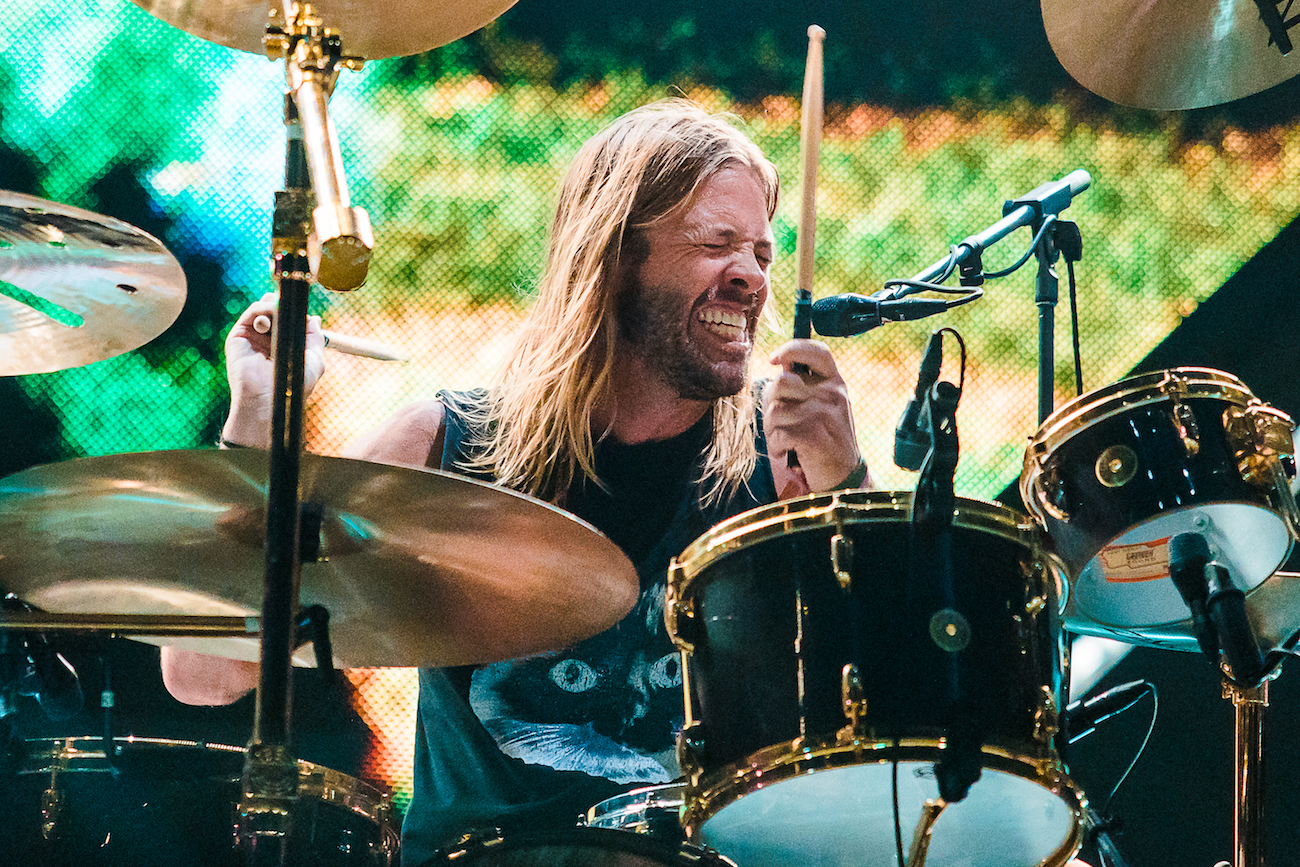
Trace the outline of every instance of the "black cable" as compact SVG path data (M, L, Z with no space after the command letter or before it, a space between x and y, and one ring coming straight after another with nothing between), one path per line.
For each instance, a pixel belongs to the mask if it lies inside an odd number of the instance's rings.
M906 867L903 849L901 826L899 784L898 786L899 763L896 757L892 764L892 796L893 814L897 861L898 867ZM899 738L894 738L894 748L896 754L900 744Z
M1058 220L1057 215L1045 215L1043 222L1024 255L1013 265L1000 271L985 274L985 279L996 279L1007 276L1022 267L1033 255L1046 233Z
M1083 394L1083 380L1081 362L1080 331L1074 265L1072 260L1066 259L1070 308L1071 312L1072 340L1076 383L1076 397Z
M1110 807L1117 793L1128 778L1147 747L1153 732L1158 713L1158 691L1153 683L1147 682L1148 692L1152 698L1153 705L1149 725L1143 740L1131 761L1107 797L1099 814L1106 823L1110 820Z

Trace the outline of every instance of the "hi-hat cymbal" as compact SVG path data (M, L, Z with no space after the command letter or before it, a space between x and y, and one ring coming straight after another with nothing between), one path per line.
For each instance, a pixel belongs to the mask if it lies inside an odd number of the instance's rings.
M139 347L165 331L181 312L186 296L186 277L174 257L152 236L120 220L17 193L0 191L0 376L53 372L110 358Z
M334 0L313 0L311 6L326 27L340 35L345 54L370 59L412 55L453 42L493 21L514 4L516 0ZM142 9L189 34L235 49L264 54L263 41L270 7L280 8L280 0L132 0Z
M612 626L633 606L640 588L632 563L611 541L568 513L533 498L451 474L305 454L300 468L303 504L320 504L319 556L303 558L300 604L326 607L336 663L339 667L453 665L489 662L564 647ZM0 480L0 588L43 610L63 615L88 613L249 616L259 613L263 595L266 486L270 455L260 450L196 450L91 457L32 468ZM150 640L226 657L256 660L260 651L254 638L169 638Z
M1126 105L1157 110L1190 109L1220 104L1260 92L1300 73L1300 50L1285 57L1274 43L1254 0L1108 0L1103 4L1082 3L1077 0L1041 0L1044 23L1052 47L1065 69L1081 84L1104 98Z

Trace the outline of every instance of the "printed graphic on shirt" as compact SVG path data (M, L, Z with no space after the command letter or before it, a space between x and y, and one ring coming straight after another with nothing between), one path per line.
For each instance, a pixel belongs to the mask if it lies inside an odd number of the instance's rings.
M681 660L666 633L663 618L663 582L644 589L636 606L618 626L562 652L499 663L474 672L470 703L503 752L529 763L545 765L560 770L576 770L622 783L671 781L679 774L673 754L676 735L683 724Z

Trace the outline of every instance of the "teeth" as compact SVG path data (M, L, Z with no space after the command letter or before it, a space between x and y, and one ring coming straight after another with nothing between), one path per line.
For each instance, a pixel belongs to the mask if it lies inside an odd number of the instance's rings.
M725 325L740 329L744 329L747 320L743 314L713 308L702 311L699 316L700 321L712 325Z

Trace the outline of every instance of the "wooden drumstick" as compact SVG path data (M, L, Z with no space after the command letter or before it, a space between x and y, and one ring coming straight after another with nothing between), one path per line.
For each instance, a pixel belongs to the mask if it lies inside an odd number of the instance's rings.
M816 194L819 154L823 125L823 47L826 31L818 25L811 25L807 31L809 40L801 108L801 175L800 179L801 201L796 243L797 275L797 289L811 293L813 283L816 215ZM802 334L795 333L795 337L811 337L810 332Z
M322 331L327 348L346 354L388 361L408 361L410 356L386 344L362 338L358 338L329 331ZM260 314L253 319L252 328L259 333L266 334L271 330L271 318L265 314Z
M819 25L811 25L807 30L809 41L801 108L801 206L796 240L797 284L793 338L811 338L811 314L816 212L816 185L823 120L823 43L827 32ZM796 363L791 365L792 372L806 379L812 372L805 364ZM796 451L787 452L787 466L802 473Z

